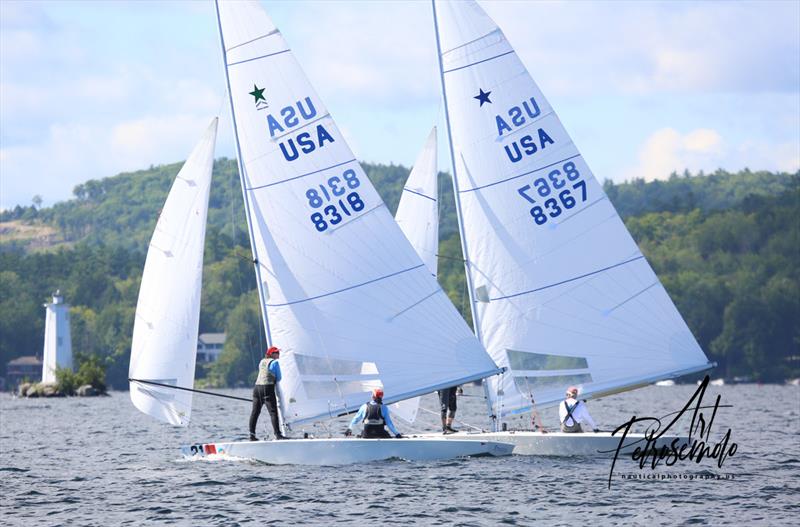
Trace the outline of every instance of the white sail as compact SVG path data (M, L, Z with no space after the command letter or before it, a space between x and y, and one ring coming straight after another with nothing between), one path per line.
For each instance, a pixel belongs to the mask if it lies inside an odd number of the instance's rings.
M438 199L437 136L436 127L433 127L422 150L412 168L402 193L395 216L395 220L426 266L433 276L437 277L438 263L438 228L439 224ZM419 397L394 403L391 407L393 413L410 423L415 422L420 402Z
M155 383L193 389L198 333L204 246L208 201L218 120L216 117L177 175L160 215L149 246L136 310L129 371L131 400L140 411L170 424L185 426L189 422L192 403L192 392L160 387Z
M433 276L437 276L438 236L439 219L438 210L438 200L437 133L434 127L416 161L404 187L395 216L396 221Z
M278 29L255 1L245 2L217 2L217 6L239 151L238 155L263 303L271 342L285 351L280 361L284 378L280 383L283 419L286 425L354 411L369 398L368 386L378 381L385 391L386 404L491 374L498 370L404 236L347 145L342 134L307 79Z
M433 2L457 194L477 332L493 359L510 372L489 381L488 393L497 416L527 410L535 397L536 404L545 405L561 400L568 384L582 386L582 397L607 394L708 367L706 357L553 110L498 27L475 2Z

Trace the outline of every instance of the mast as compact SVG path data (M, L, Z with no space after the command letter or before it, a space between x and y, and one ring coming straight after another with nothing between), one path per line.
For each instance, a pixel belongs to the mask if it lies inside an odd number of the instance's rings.
M456 159L454 153L445 81L436 7L436 0L431 0L433 14L441 87L444 103L444 110L452 168L452 180L462 252L464 259L464 264L473 330L479 341L483 344L483 340L475 302L475 298L470 268L468 247L463 224L459 187L456 172ZM484 379L483 383L489 416L492 420L494 430L499 428L489 395L487 383Z
M229 95L230 109L237 154L237 162L247 221L249 237L256 277L260 308L265 331L267 347L271 346L272 342L266 306L266 297L263 287L259 260L254 241L254 235L251 218L250 205L247 191L246 174L243 163L236 119L228 69L227 53L221 25L219 6L219 0L215 0L215 9L217 18L220 41L222 51L227 90Z

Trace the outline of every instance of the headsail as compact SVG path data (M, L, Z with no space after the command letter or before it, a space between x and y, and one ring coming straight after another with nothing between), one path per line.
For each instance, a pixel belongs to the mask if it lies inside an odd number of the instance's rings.
M160 215L148 249L136 310L129 371L131 400L140 411L174 425L187 425L191 415L192 393L134 381L135 379L186 388L193 388L200 311L203 256L209 193L218 120L216 117L177 175Z
M438 199L437 138L437 131L435 126L431 131L422 150L413 166L404 188L395 216L396 221L433 276L437 276L438 234L439 220Z
M436 127L433 127L422 150L413 166L402 193L395 216L395 220L426 266L433 276L437 277L438 261L438 230L439 223L438 200L437 137ZM419 397L392 404L392 411L408 422L414 423L419 407Z
M500 30L475 2L433 1L441 70L465 252L472 289L476 331L497 365L508 367L510 372L489 381L489 396L498 416L530 409L532 399L542 406L562 399L565 386L582 385L582 396L603 395L664 378L706 369L709 362L555 113Z
M279 30L255 2L245 2L217 2L217 8L239 150L240 166L257 264L262 282L259 286L272 342L286 351L280 360L284 377L280 384L284 423L291 424L353 411L368 399L371 385L382 384L389 403L495 373L496 367L410 245L351 152L337 126L305 76Z

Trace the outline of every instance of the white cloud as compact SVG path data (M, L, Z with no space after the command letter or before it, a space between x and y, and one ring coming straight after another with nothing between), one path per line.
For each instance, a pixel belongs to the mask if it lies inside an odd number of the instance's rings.
M737 171L746 167L756 170L767 170L788 172L792 173L800 170L800 144L788 142L772 143L756 140L748 140L735 144L725 141L718 131L710 129L696 129L683 134L673 128L665 128L653 132L642 145L639 150L639 164L625 172L625 179L643 178L647 181L667 179L672 172L682 173L685 169L695 174L700 171L712 172L720 168L731 171Z

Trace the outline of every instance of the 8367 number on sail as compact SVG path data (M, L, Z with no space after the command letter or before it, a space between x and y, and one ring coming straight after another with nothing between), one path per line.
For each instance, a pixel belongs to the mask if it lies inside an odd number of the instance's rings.
M551 171L546 176L535 179L532 183L518 188L518 194L533 206L529 209L529 213L536 225L544 225L551 219L557 218L564 212L587 200L586 182L582 177L574 162L570 161Z
M361 185L355 170L349 169L343 172L342 176L332 176L322 183L308 189L305 193L309 206L315 211L310 216L310 221L318 232L325 232L329 227L338 225L347 217L364 210L365 204L356 189Z

